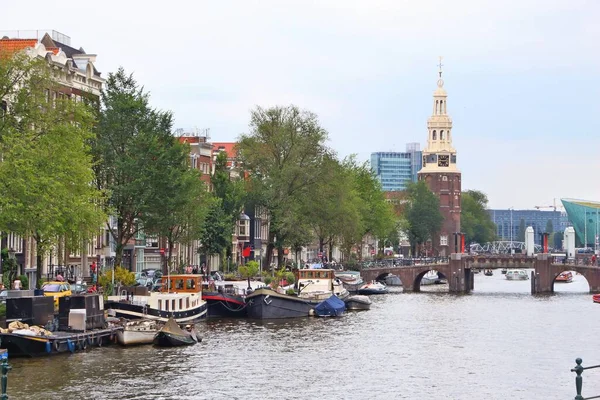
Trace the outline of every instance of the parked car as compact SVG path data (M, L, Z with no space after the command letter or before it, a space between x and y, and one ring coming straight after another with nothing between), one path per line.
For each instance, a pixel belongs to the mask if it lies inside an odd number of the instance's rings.
M51 281L46 282L42 285L42 289L44 293L44 296L54 296L54 303L55 309L58 309L58 302L60 297L71 296L72 294L71 288L69 284L65 282Z

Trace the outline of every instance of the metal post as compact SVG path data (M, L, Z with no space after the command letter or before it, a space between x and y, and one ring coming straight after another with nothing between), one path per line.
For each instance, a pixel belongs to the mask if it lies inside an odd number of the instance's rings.
M584 400L584 398L581 394L582 390L582 376L581 376L584 369L581 364L582 363L582 359L577 357L576 362L577 365L572 369L571 368L571 372L576 372L576 390L577 394L574 399L575 400Z
M587 249L587 217L588 213L589 212L585 211L584 226L584 249Z
M8 363L8 353L5 349L0 356L2 361L1 366L2 371L1 384L1 392L0 399L4 400L8 399L7 388L7 374L12 368Z

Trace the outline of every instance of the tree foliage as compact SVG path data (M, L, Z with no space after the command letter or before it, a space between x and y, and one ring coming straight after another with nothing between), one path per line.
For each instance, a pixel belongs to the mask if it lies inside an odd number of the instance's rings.
M89 142L94 139L93 131L94 117L92 110L83 103L70 100L59 96L55 100L51 94L60 89L53 81L50 69L43 60L31 60L21 53L11 57L0 57L0 99L6 100L6 110L0 119L0 191L2 195L0 199L0 230L15 232L25 237L33 237L36 241L37 265L37 277L41 278L43 257L52 246L58 243L59 238L67 236L73 241L79 243L96 233L105 216L99 205L103 201L102 192L92 185L94 177Z
M545 233L547 233L552 234L554 231L553 223L551 219L548 219L545 228Z
M465 241L467 244L472 243L485 243L494 241L496 237L496 226L492 220L490 215L487 211L488 198L485 194L476 190L469 190L462 193L461 204L461 230L465 235Z
M214 254L222 254L227 247L231 245L232 236L230 219L225 214L221 204L222 200L218 198L211 198L205 221L200 232L200 238L201 246L198 253L208 256Z
M270 257L275 246L282 250L284 245L292 245L296 240L297 227L299 223L302 197L315 195L315 184L318 179L322 159L331 151L324 145L328 134L320 125L316 115L308 111L302 111L296 106L265 108L258 107L251 112L250 133L241 135L238 145L239 156L245 168L250 171L250 178L248 182L248 189L257 205L263 206L268 210L270 219L270 228L267 252L267 263L270 263ZM284 254L280 251L280 258Z
M164 187L164 174L168 174L171 170L163 171L164 166L178 161L172 158L171 150L174 146L171 133L172 121L172 113L155 110L149 105L149 94L140 87L132 75L128 75L120 67L117 72L109 75L101 97L102 101L98 134L93 143L97 187L110 193L104 207L106 211L116 216L117 222L115 230L109 225L109 229L116 242L116 263L120 266L124 247L144 225L144 217L161 209L164 198L157 195Z
M526 231L525 220L521 218L520 221L517 238L517 241L522 242L526 241L525 240L525 233Z
M439 199L428 187L425 181L417 181L419 182L409 184L406 189L408 200L405 210L406 221L408 225L408 229L407 233L413 250L413 254L417 254L417 246L423 244L432 239L436 232L439 232L443 223L443 216L439 209Z

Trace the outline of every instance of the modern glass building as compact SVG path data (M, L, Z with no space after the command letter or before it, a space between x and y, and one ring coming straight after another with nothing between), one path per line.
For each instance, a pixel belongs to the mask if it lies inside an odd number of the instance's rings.
M549 219L552 223L553 232L563 232L566 225L566 215L559 211L525 210L503 209L497 209L493 210L487 210L491 217L492 221L496 224L498 240L505 241L518 241L519 231L521 220L525 222L525 227L532 226L535 232L534 239L536 244L540 244L541 240L539 234L545 232L548 221Z
M600 202L571 199L560 199L567 213L568 218L575 230L577 241L577 246L586 247L597 249L599 245L600 225Z
M422 154L419 143L408 143L406 146L406 152L377 152L371 154L371 167L375 175L380 182L382 186L383 191L401 191L405 189L408 182L417 182L417 172L422 168Z

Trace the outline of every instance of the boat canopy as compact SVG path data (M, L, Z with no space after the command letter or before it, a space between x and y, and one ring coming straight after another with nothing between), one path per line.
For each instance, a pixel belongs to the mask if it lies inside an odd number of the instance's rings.
M317 316L338 316L342 315L345 309L345 303L335 295L333 295L315 306L314 311Z

